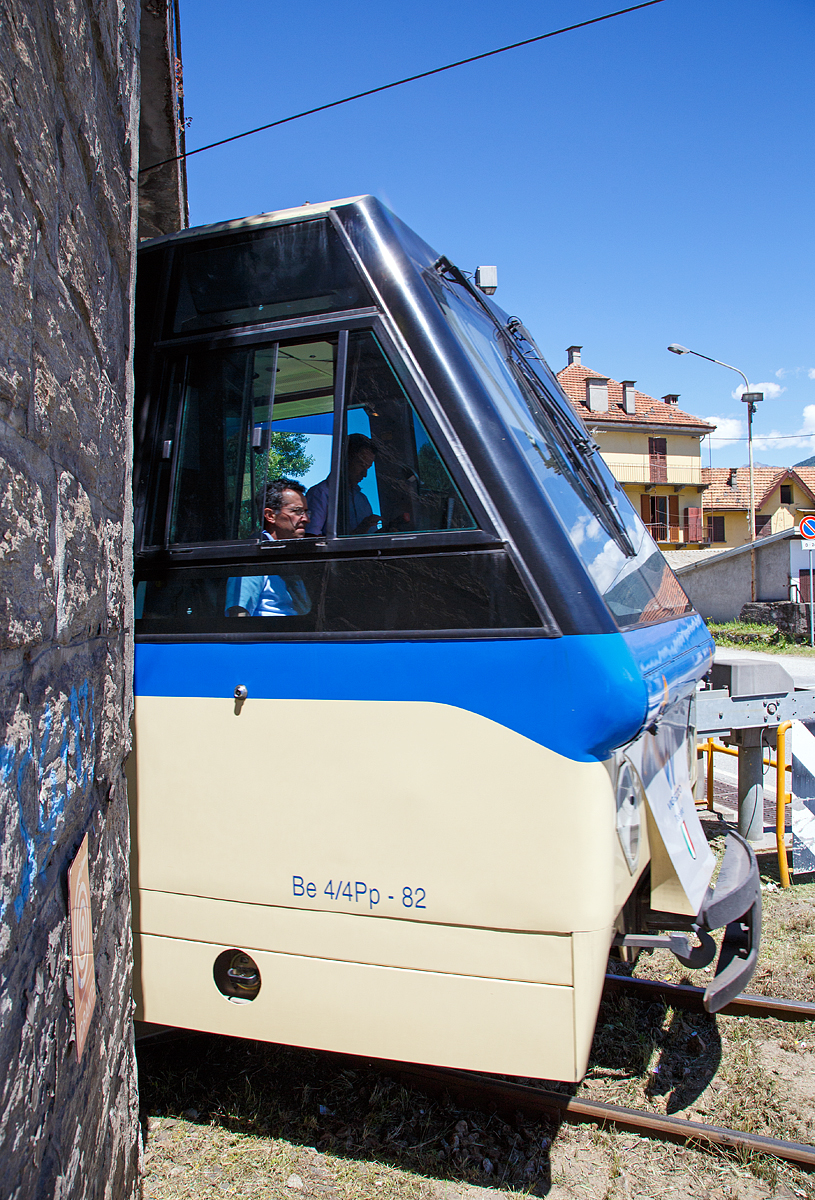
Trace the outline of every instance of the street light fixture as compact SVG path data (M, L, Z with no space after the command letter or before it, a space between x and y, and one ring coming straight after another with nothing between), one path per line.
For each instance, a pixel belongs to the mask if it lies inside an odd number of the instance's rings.
M763 400L763 392L751 392L749 382L745 374L738 368L675 343L666 347L669 351L678 355L691 354L732 370L739 374L744 381L745 387L741 400L748 405L748 440L750 505L749 510L749 528L751 547L751 598L754 602L756 598L755 577L755 551L752 545L755 541L755 503L752 436L752 418L756 411L756 403Z

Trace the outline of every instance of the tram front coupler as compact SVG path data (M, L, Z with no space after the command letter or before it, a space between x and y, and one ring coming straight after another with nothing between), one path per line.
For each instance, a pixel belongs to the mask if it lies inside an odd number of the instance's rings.
M668 949L684 965L693 970L708 966L716 956L716 944L711 933L724 927L715 976L705 990L703 1004L708 1013L718 1012L737 996L750 981L756 967L761 931L761 900L759 870L754 851L742 836L731 829L728 833L724 859L715 883L710 885L697 915L686 919L674 914L647 909L636 924L652 932L617 934L614 945L636 949ZM697 935L698 945L692 945L691 935Z

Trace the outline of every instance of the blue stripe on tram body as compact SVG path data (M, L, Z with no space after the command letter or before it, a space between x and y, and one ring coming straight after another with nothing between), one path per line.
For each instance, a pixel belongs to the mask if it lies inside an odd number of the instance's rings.
M676 620L634 630L623 634L648 690L647 724L668 704L693 692L698 681L706 674L713 662L714 644L706 625L698 613Z
M231 698L237 685L246 685L250 699L431 702L450 705L487 717L577 762L606 758L613 748L630 741L666 702L690 691L708 654L709 638L698 616L630 633L553 638L395 642L138 643L135 650L135 695Z

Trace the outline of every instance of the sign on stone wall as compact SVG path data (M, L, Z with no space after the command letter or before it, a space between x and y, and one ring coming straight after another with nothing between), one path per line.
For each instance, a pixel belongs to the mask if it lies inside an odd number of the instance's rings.
M95 974L88 860L88 834L86 833L79 850L69 869L68 882L71 937L71 948L76 1055L80 1060L85 1045L96 1000Z

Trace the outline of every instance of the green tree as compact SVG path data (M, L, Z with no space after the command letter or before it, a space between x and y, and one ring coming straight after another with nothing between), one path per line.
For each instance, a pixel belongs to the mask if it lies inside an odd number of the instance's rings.
M272 480L281 476L296 479L304 477L314 464L314 457L304 452L309 440L308 435L288 432L271 432L271 444L268 454L268 463L267 480Z
M421 446L418 453L418 466L422 486L427 489L437 491L450 491L451 482L448 473L441 462L435 449L430 441L425 441Z

